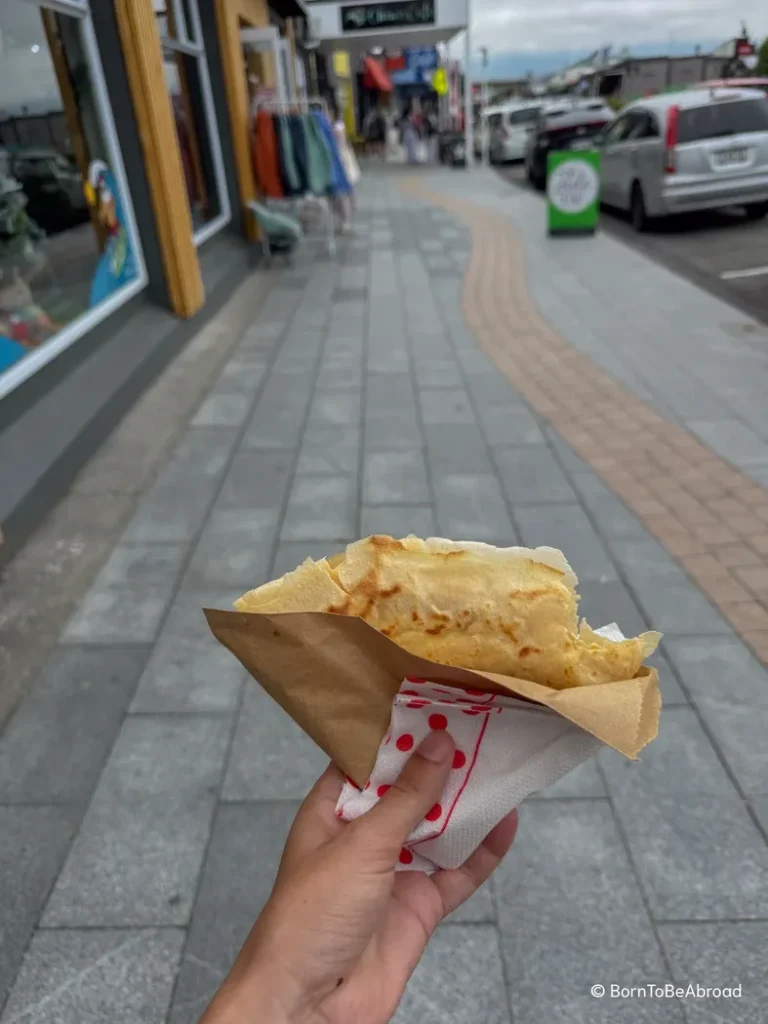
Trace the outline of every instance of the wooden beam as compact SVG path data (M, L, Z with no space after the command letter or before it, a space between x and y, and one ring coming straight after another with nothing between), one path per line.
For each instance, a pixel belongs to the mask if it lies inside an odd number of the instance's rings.
M197 252L193 239L193 228L171 99L165 80L162 50L152 0L115 0L115 9L151 195L166 280L172 309L180 317L190 317L204 304L205 296Z

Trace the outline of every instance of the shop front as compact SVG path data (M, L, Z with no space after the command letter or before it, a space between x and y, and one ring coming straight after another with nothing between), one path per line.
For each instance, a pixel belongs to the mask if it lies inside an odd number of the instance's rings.
M310 22L323 50L330 53L341 49L348 54L351 67L359 70L356 86L356 104L359 122L364 119L377 93L407 102L431 95L430 79L437 64L437 45L451 40L468 26L468 0L380 0L372 2L314 0L308 7Z
M294 96L303 86L293 31L304 9L294 0L111 0L0 0L0 530L6 539L0 557L4 562L66 487L76 471L146 387L252 267L245 204L255 193L246 131L253 78L265 89L280 83ZM250 28L268 33L268 47L243 48L242 33Z

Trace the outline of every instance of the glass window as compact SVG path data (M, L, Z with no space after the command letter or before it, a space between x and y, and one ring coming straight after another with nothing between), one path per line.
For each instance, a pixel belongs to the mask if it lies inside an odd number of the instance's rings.
M77 320L141 278L139 258L126 213L126 206L102 128L96 84L84 41L82 16L50 11L26 0L0 0L0 304L0 374L71 327L76 331Z
M768 100L759 98L735 101L713 102L701 107L681 111L679 122L679 130L678 139L680 143L685 143L743 133L768 132Z
M154 0L159 31L163 41L163 57L166 83L171 99L195 239L199 242L229 218L229 210L224 181L223 161L217 132L206 59L202 45L193 41L198 32L199 20L192 0Z

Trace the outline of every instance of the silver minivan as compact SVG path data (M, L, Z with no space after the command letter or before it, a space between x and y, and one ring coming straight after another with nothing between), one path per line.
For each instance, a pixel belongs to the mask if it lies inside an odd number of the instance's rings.
M749 218L758 219L768 215L768 97L756 89L696 89L646 98L626 106L601 138L601 196L603 203L629 211L636 230L645 230L653 219L681 213L735 205L744 207Z

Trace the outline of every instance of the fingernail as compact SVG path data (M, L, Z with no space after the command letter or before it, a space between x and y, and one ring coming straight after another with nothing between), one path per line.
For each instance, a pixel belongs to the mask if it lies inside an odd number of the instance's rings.
M420 755L429 761L437 763L445 760L453 752L453 743L449 735L444 730L436 730L429 733L420 745L418 749Z

